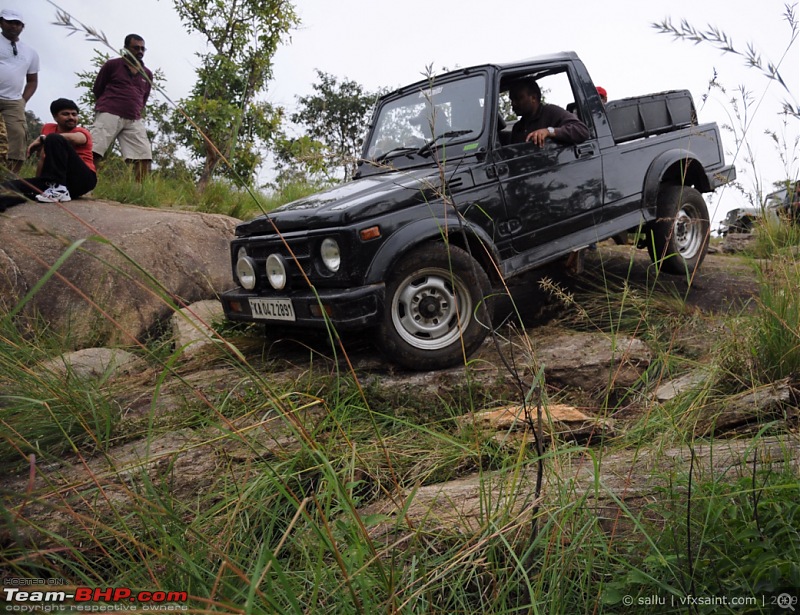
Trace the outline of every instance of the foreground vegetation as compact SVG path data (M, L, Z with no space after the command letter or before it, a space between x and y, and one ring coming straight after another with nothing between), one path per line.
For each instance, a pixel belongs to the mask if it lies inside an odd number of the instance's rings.
M572 327L640 336L658 358L626 396L599 396L593 412L605 417L628 413L622 433L588 448L555 439L538 452L534 440L506 445L479 431L458 427L457 416L483 408L484 398L468 381L480 363L465 366L465 391L437 399L390 399L377 395L346 367L315 369L313 361L294 380L276 379L257 349L245 352L245 364L226 352L212 360L239 374L215 393L185 381L185 404L166 418L153 413L136 423L122 417L119 384L103 378L86 382L36 367L63 349L43 327L37 336L22 335L8 316L0 321L0 418L3 427L2 542L0 565L5 577L62 579L69 585L188 592L191 612L483 612L594 613L649 612L653 604L668 612L769 612L769 601L800 586L800 485L794 453L795 426L782 420L764 424L747 434L753 450L778 436L785 453L751 466L718 473L663 463L678 449L720 445L713 437L694 435L697 422L731 396L786 378L795 388L800 358L800 270L794 257L794 231L759 228L756 249L770 260L750 261L762 289L753 309L721 316L687 312L684 297L669 297L608 279L604 288L569 297L563 320ZM193 433L186 450L200 451L223 440L251 451L247 464L221 459L216 473L191 492L175 487L186 467L179 464L154 475L151 463L115 465L120 445L140 441L155 449L165 434ZM409 516L368 507L391 496L408 512L420 487L466 476L475 477L482 502L477 521L412 523ZM637 502L603 482L603 471L617 453L633 453L623 472L636 475L639 455L650 459L646 470L659 488L655 499ZM164 339L135 350L159 374L149 402L155 410L170 378L185 380L186 368ZM647 393L655 383L700 366L709 374L702 384L669 401L655 402ZM593 490L575 489L576 469L587 452L598 476ZM712 327L720 333L715 343L688 351L680 337ZM532 381L516 400L547 405L554 390ZM291 444L267 455L257 453L262 429ZM62 467L85 468L69 485L57 478ZM253 337L235 328L219 330L236 344ZM540 467L547 483L541 498L533 485ZM733 599L758 599L752 604L721 604ZM506 491L498 492L497 476L506 477ZM110 470L98 471L95 461L105 459Z

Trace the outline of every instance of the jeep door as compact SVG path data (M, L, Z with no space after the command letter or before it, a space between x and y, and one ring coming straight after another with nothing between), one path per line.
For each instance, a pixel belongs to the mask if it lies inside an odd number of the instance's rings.
M541 148L531 143L501 145L493 149L492 159L495 173L499 179L507 213L506 229L516 252L521 253L590 227L601 220L602 192L602 163L596 135L591 121L585 121L590 130L590 139L578 145L568 145L549 140ZM575 99L566 67L551 66L546 70L535 75L543 93L543 101L558 104L564 108ZM510 109L510 105L502 101L506 92L501 94L500 109ZM507 84L512 80L506 76L500 84ZM560 251L556 245L552 251Z

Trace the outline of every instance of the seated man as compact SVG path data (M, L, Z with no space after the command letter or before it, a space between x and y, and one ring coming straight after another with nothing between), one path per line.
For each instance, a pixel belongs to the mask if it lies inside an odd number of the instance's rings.
M40 151L36 177L9 181L0 185L0 211L29 199L35 198L42 202L65 202L78 197L92 190L98 182L93 161L91 135L86 129L77 126L78 108L74 102L63 97L52 102L50 107L55 123L44 124L41 135L27 147L27 156Z
M513 111L521 118L512 127L511 143L533 142L541 148L548 138L564 144L577 144L589 139L589 131L586 125L573 114L555 105L541 102L541 90L534 78L526 77L515 81L510 85L509 94Z

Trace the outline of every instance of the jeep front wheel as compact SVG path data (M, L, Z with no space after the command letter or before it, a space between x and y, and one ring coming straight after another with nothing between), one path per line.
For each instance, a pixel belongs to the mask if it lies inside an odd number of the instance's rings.
M490 285L487 275L478 263L466 252L460 248L439 243L432 243L407 255L394 270L387 283L384 315L378 331L383 351L389 359L407 368L421 370L449 367L460 363L478 348L488 332L488 310L484 304Z
M648 248L653 261L659 263L665 272L676 274L694 273L704 259L708 246L710 225L707 207L702 195L699 191L691 187L672 185L661 186L657 204L657 220L653 223Z

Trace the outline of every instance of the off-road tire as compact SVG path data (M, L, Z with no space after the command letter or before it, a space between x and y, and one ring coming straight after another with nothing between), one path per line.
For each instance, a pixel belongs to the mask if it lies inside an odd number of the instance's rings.
M702 195L699 191L691 187L672 185L663 185L660 190L657 202L657 219L652 225L648 245L651 258L667 273L692 275L702 262L708 249L710 223L707 207Z
M378 341L384 354L392 361L406 368L417 370L439 369L460 364L478 348L488 333L488 306L484 303L490 291L490 282L484 270L467 252L457 247L440 243L430 243L404 256L387 280L383 319L378 328Z

